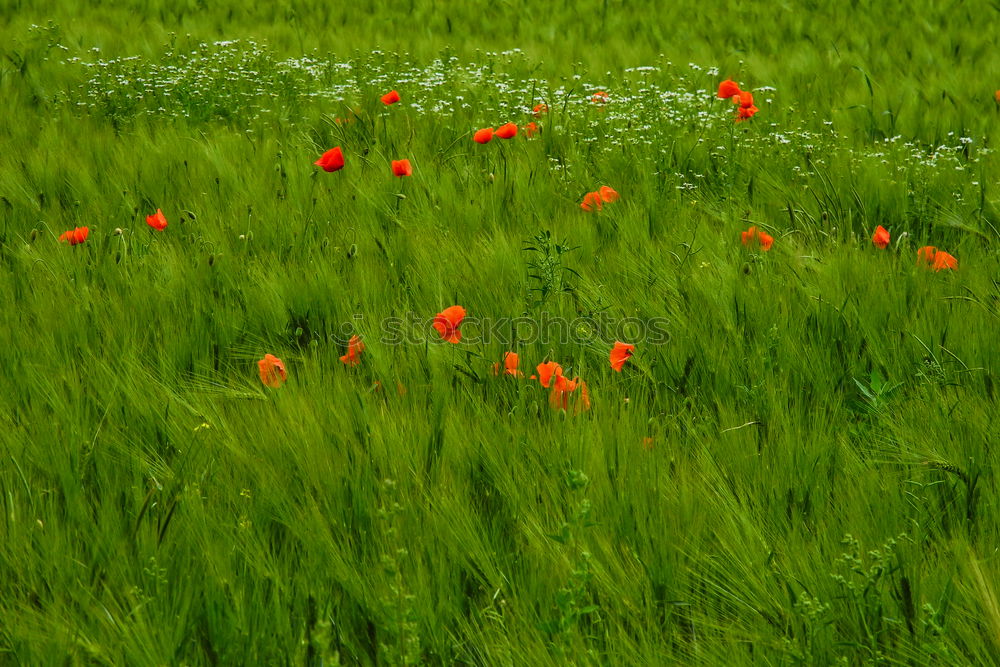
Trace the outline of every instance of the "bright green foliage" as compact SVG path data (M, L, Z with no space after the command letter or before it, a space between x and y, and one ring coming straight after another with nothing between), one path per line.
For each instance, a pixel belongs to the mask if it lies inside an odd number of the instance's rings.
M1 664L940 664L993 664L1000 653L1000 538L995 447L1000 308L998 210L996 9L988 3L864 2L741 3L715 13L699 2L502 2L90 3L0 1L0 594ZM531 372L549 359L589 385L590 411L554 410ZM737 125L732 104L713 95L727 76L753 91L760 113ZM460 345L441 344L428 321L455 303L469 311ZM256 362L268 352L285 360L289 381L277 390L261 385ZM928 244L958 257L957 272L918 267L917 248ZM519 136L479 146L471 132L513 120ZM602 184L616 188L621 200L586 214L579 203ZM755 225L776 238L769 253L741 245L740 233ZM617 374L607 359L614 340L636 343L635 354ZM492 375L509 350L519 352L524 379ZM340 144L346 167L326 174L312 162ZM366 343L357 368L339 362L353 333ZM88 241L71 247L56 238L79 225L91 228ZM885 251L869 241L879 223L893 235ZM170 225L158 233L144 219L160 207ZM411 159L411 177L393 177L391 160ZM543 341L525 323L555 322ZM395 87L403 101L388 108L378 98ZM506 322L488 333L474 318Z

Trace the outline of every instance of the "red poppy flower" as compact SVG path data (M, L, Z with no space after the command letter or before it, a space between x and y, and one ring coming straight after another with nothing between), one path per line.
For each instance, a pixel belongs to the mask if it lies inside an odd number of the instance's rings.
M569 395L577 389L577 382L574 380L570 380L561 374L555 375L549 399L550 404L553 408L560 409L568 409Z
M619 193L609 186L601 186L598 191L601 200L606 203L613 203L619 199Z
M506 352L504 358L504 374L519 377L523 376L523 373L518 369L519 361L519 355L514 352ZM499 375L499 363L495 363L493 366L493 375L495 376Z
M624 364L633 354L635 347L634 345L616 341L610 353L610 360L611 366L616 372L620 372Z
M57 238L61 242L67 242L72 246L83 243L87 238L89 234L89 227L78 227L73 230L66 231Z
M149 226L158 231L161 231L167 227L168 223L161 209L157 209L156 213L146 217L146 221Z
M408 176L412 175L412 168L409 159L404 159L402 160L396 160L392 161L392 171L395 176L400 177Z
M343 168L345 163L343 154L341 148L337 146L325 152L314 164L320 167L327 172L334 172Z
M926 268L930 268L933 264L935 255L937 251L936 247L932 246L925 246L918 249L917 253L918 257L917 262L918 266L923 266Z
M590 212L595 209L599 211L603 209L603 201L600 193L595 191L596 192L590 192L586 194L580 206L585 211Z
M953 270L957 270L958 266L957 259L949 253L939 250L933 246L924 246L917 250L918 256L917 265L929 269L936 271L940 271L946 269Z
M602 106L609 101L609 94L602 90L600 90L593 94L591 99L592 103Z
M579 382L580 390L580 394L575 408L575 412L586 411L590 410L591 404L588 386L584 381L580 380Z
M578 378L570 380L560 373L554 376L549 399L550 406L555 409L569 410L571 405L571 398L575 398L572 402L573 413L577 414L581 411L590 409L589 391L585 383ZM575 393L579 388L579 394Z
M548 362L541 363L535 368L538 374L537 378L543 387L548 388L550 385L553 376L561 376L562 372L562 367L552 360ZM534 375L531 379L535 379Z
M512 122L507 123L502 125L496 129L495 136L502 139L510 139L517 135L517 128L516 124Z
M266 354L264 358L258 361L260 377L263 384L269 387L276 388L281 386L281 384L287 380L287 374L283 362L278 358L271 354Z
M1000 103L1000 90L997 90L994 95L996 103Z
M549 107L544 103L538 103L533 109L532 113L535 118L540 118L544 114L549 113Z
M732 79L728 79L720 83L718 91L718 98L723 99L731 99L740 95L741 91L738 85ZM739 100L734 100L735 102Z
M759 110L754 104L752 92L748 91L739 91L738 97L733 97L734 101L738 101L740 105L735 121L738 122L752 118Z
M746 246L751 244L754 240L758 241L760 247L765 251L770 251L774 240L772 236L752 225L747 231L741 232L742 243Z
M534 137L535 135L539 133L539 128L537 124L533 121L527 124L523 129L525 133L528 138Z
M360 353L364 351L365 346L359 336L353 335L349 340L347 353L339 358L344 363L350 366L356 366L360 364Z
M458 328L466 314L466 310L462 306L454 305L437 314L432 325L438 332L444 341L456 344L461 340L461 334Z
M474 141L480 144L484 144L488 143L492 140L493 136L493 130L490 126L479 130L474 133L473 138Z
M943 250L939 250L931 245L926 245L917 251L917 266L921 266L927 269L932 269L939 272L943 269L950 269L954 271L958 269L958 260L953 256Z
M759 110L756 106L750 105L752 106L741 106L738 110L735 122L740 122L752 118Z
M946 252L938 250L934 257L932 268L935 271L940 271L944 269L957 270L958 266L957 259L953 256Z
M885 249L890 241L890 234L883 226L879 225L875 230L872 239L873 244L880 249Z
M381 99L382 103L387 106L394 104L400 101L400 96L396 90L393 90L388 93L382 96Z

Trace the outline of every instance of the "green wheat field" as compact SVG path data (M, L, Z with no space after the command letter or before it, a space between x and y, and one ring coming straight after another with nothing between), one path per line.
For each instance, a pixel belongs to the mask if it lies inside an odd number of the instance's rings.
M640 2L634 0L269 2L0 0L0 665L1000 665L1000 501L994 445L1000 399L1000 75L997 2L821 0L770 3ZM751 108L717 95L726 79L754 96ZM473 133L512 123L514 137L477 143ZM339 146L344 168L327 171L315 163ZM634 346L618 371L610 361L616 342ZM458 324L435 317L456 305L467 314ZM410 175L393 175L398 160L409 160Z

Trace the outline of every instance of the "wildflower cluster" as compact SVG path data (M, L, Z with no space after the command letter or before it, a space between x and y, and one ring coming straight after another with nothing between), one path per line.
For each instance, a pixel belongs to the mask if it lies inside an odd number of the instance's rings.
M720 83L717 95L720 99L729 99L734 103L739 105L735 121L738 122L752 118L759 110L755 105L752 92L741 90L736 82L728 79Z
M73 56L63 62L86 70L85 81L59 98L119 124L144 115L178 118L191 122L286 119L293 123L305 120L318 105L351 109L351 115L335 119L338 124L354 122L360 109L358 100L367 98L373 88L390 91L381 95L381 105L405 107L405 112L437 119L462 114L506 119L499 127L482 127L472 137L479 143L522 134L531 139L541 131L541 119L552 116L551 131L573 135L593 153L612 155L634 147L634 159L657 170L665 157L659 147L673 145L681 132L704 150L725 180L732 147L715 140L731 117L739 123L769 109L777 90L764 84L748 91L731 79L716 84L717 68L690 64L682 67L662 58L654 64L628 68L614 79L588 80L584 73L552 79L523 74L533 68L521 50L483 53L483 60L473 63L448 54L420 64L376 49L345 60L314 54L280 60L264 46L248 39L196 44L187 52L172 43L164 56L154 61L138 56L87 61ZM983 141L949 132L947 141L931 146L889 135L874 145L856 146L829 121L814 113L798 115L794 124L760 123L739 139L741 151L772 158L776 163L793 165L787 179L790 188L814 182L831 162L885 171L888 177L923 183L930 179L945 183L978 163L990 150ZM706 173L695 166L665 174L682 193L702 189ZM961 205L981 183L977 180L954 188L951 196ZM736 115L721 114L708 103L712 96L732 100ZM575 167L572 157L561 156L551 167L567 173ZM527 124L509 121L530 114ZM802 154L816 155L801 165Z
M538 365L532 379L538 379L542 387L551 390L549 401L554 408L571 411L575 414L590 409L590 397L587 385L577 376L564 375L562 367L553 361L547 361ZM533 118L520 126L512 121L479 129L472 133L472 141L481 145L488 144L495 138L505 141L513 139L521 132L530 139L542 130L536 121L551 113L548 104L540 101L529 109L521 109L516 113ZM468 313L462 305L452 305L437 313L432 324L442 342L456 345L462 343L461 325ZM759 112L750 91L742 90L735 81L728 79L718 85L717 98L730 100L739 106L735 118L737 122L753 118ZM323 152L313 163L325 173L335 173L347 168L352 149L360 152L363 148L337 145ZM268 353L258 363L261 382L268 387L278 388L287 380L288 374L283 361ZM603 185L584 195L580 208L589 213L599 212L620 199L619 193L611 186ZM932 246L924 246L918 252L918 264L935 271L958 269L955 257ZM740 234L743 246L769 252L776 238L756 224ZM362 365L366 345L359 335L353 335L340 361L349 368ZM634 353L635 345L617 341L609 354L610 367L619 373ZM516 352L508 351L502 360L504 376L520 378L523 374L518 367L520 359ZM391 173L398 178L413 177L414 171L410 158L391 159ZM89 232L88 227L79 227L61 234L59 240L75 246L86 242ZM162 233L168 226L168 219L160 208L145 217L148 227ZM610 95L602 89L590 94L589 103L601 111L613 107ZM394 87L379 98L383 106L390 107L405 103L405 97ZM879 224L872 237L872 243L881 250L887 248L890 241L889 231ZM493 366L494 375L500 375L500 361ZM337 119L339 124L351 119Z

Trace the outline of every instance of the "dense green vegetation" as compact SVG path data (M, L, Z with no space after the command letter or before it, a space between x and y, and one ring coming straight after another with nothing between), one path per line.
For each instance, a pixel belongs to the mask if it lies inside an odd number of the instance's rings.
M0 307L0 662L16 664L997 664L1000 647L996 432L1000 284L997 131L1000 61L993 56L997 9L988 3L744 3L716 14L697 2L396 3L0 2ZM591 408L552 409L549 391L527 376L550 359L587 383ZM759 113L734 124L734 106L714 93L728 76L754 92ZM429 321L456 303L469 311L460 344L442 343ZM268 353L284 360L288 382L264 387L256 363ZM958 270L931 271L916 251L930 244L957 257ZM471 133L512 121L519 136L478 145ZM345 169L327 174L312 164L331 146L343 147ZM616 373L607 358L616 339L635 343L635 355ZM579 203L604 184L621 198L587 214ZM525 377L493 376L506 351L517 351ZM769 252L740 241L751 225L775 237ZM352 334L366 343L357 367L341 363ZM59 235L85 225L87 240L70 246ZM885 250L870 242L877 224L892 234ZM390 161L406 158L413 176L393 177ZM160 208L170 224L160 232L145 223ZM393 88L403 100L389 107L378 98Z

